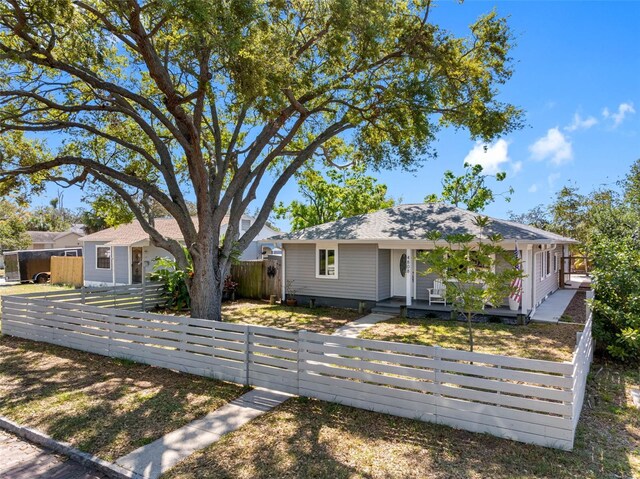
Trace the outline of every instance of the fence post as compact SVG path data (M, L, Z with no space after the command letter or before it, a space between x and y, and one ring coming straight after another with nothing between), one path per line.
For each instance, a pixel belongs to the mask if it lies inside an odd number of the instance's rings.
M303 365L305 359L301 357L302 353L306 352L306 338L307 330L299 330L297 336L297 375L296 373L297 381L297 392L299 395L300 389L300 379L301 375L304 370Z
M147 311L146 302L146 286L144 283L141 285L142 293L142 311L145 312Z
M433 358L435 362L434 370L434 380L433 380L435 388L434 394L435 402L434 400L435 414L435 422L438 423L438 409L440 405L441 394L440 387L440 381L439 374L441 370L441 347L437 345L434 347L434 351Z
M244 333L245 345L245 385L250 387L250 330L250 326L246 324Z

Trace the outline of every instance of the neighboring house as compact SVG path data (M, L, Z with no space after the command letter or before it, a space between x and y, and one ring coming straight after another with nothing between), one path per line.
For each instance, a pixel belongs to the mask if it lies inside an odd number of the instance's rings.
M61 232L41 231L27 231L31 238L31 245L26 249L42 249L65 248L69 248L81 246L79 239L85 234L83 225L73 225L69 230Z
M156 259L160 257L173 257L168 251L152 245L149 236L143 229L138 220L128 224L106 229L84 237L80 239L83 245L84 267L84 286L121 285L142 283L149 273L153 271ZM257 236L242 253L240 260L254 260L262 258L263 243L261 240L278 233L268 226L264 226ZM173 218L157 218L155 222L155 227L162 236L182 242L183 238L177 223ZM240 223L240 233L245 233L256 219L244 214ZM228 220L224 218L220 234L225 235Z
M426 268L424 264L416 261L416 252L433 248L433 242L425 238L429 231L440 230L445 236L452 233L469 233L478 238L482 231L472 221L478 214L440 203L401 205L367 214L339 220L270 239L282 244L284 269L283 286L290 284L300 302L314 297L317 304L356 306L359 301L365 301L369 307L390 298L401 298L409 306L416 307L428 299L428 289L433 287L435 275L421 275ZM568 255L568 247L574 240L518 223L493 218L482 235L498 233L503 236L503 249L514 251L516 243L521 254L524 274L522 302L519 314L531 314L544 299L559 287L559 275L561 258Z

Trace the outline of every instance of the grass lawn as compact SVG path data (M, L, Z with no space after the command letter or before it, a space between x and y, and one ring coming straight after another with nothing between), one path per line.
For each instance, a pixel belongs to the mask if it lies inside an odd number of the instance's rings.
M24 425L34 427L60 440L68 441L78 448L107 460L113 460L171 431L220 407L247 390L241 386L138 364L129 361L113 359L47 344L0 336L0 414Z
M478 352L556 361L571 361L576 342L576 332L583 330L583 325L562 323L552 324L531 323L525 326L517 326L489 323L474 323L472 327L474 338L474 351ZM360 334L363 338L429 345L438 345L445 348L468 350L468 331L466 322L428 319L407 319L396 318L378 324Z
M34 284L28 283L24 284L16 283L0 283L0 297L4 295L13 295L30 293L43 292L55 291L59 290L70 289L70 287L66 286L46 284Z
M437 425L302 398L290 400L204 450L197 452L164 475L163 479L187 479L328 478L360 478L377 479L399 478L474 479L585 478L589 479L640 477L640 411L631 407L628 391L630 386L640 384L640 371L613 365L594 364L582 417L577 432L576 447L571 453L514 442Z
M254 300L243 300L235 302L223 304L222 314L225 321L296 330L304 329L314 332L331 334L339 327L362 316L355 310L326 307L317 307L313 309L303 306L290 307L285 305L271 305L267 302Z

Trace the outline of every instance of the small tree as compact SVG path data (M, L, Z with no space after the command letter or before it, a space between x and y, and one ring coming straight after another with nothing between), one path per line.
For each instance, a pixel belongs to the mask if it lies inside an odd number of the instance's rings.
M420 274L437 274L447 286L447 298L452 302L454 310L464 314L468 328L470 352L474 348L472 323L473 317L482 311L485 304L499 305L511 294L515 291L514 281L523 276L522 270L517 268L519 260L513 252L505 250L499 245L503 238L499 235L487 235L486 240L467 233L461 233L444 236L440 231L433 231L426 237L433 242L434 248L418 254L418 260L426 264L426 270ZM483 230L489 225L489 218L477 216L474 223ZM502 261L509 267L499 269L495 267Z

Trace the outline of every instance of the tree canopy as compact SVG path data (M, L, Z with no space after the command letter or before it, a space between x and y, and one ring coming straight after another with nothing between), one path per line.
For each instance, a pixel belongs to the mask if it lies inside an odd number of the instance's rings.
M31 243L31 237L26 233L27 229L25 221L26 211L25 209L9 199L4 198L0 200L0 253L12 250L26 249Z
M433 138L440 127L465 128L473 139L489 140L520 126L521 111L498 100L499 87L511 77L511 34L505 19L491 11L472 24L467 37L458 37L430 21L431 1L366 0L362 2L286 0L273 1L191 0L8 0L0 4L0 69L9 73L0 77L0 190L41 191L47 182L79 185L92 194L115 193L130 209L156 245L172 252L180 267L186 268L191 255L194 271L189 283L194 316L220 319L220 298L233 247L245 248L264 225L283 186L304 164L318 157L330 162L355 160L376 168L413 168L430 154ZM189 253L185 254L179 241L164 237L156 230L146 202L155 200L177 221ZM240 218L254 200L262 183L265 187L256 222L240 235ZM193 219L186 200L194 195L198 213ZM229 225L223 239L219 233L223 220Z
M488 180L492 178L497 182L503 182L506 178L506 172L499 172L493 175L483 173L483 166L478 164L474 165L464 163L465 172L457 177L452 170L445 171L442 183L443 190L440 196L436 194L431 194L425 197L425 202L430 202L443 201L451 204L457 207L462 206L469 211L478 212L483 210L488 205L494 202L497 196L503 196L508 203L514 190L510 187L505 193L495 193L488 184Z
M328 170L325 175L313 168L305 168L297 173L298 191L302 200L295 200L286 205L280 203L274 210L277 218L289 218L291 222L291 230L295 231L308 227L356 215L368 213L392 206L395 201L387 196L387 186L377 183L376 179L365 174L364 168L357 166L353 168L343 170L334 168Z

